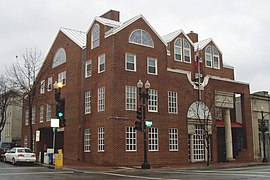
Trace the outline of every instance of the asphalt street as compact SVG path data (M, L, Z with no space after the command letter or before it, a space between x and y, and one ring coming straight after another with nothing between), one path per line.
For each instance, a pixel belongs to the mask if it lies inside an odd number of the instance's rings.
M221 180L250 179L255 180L270 179L270 164L264 165L245 167L234 167L222 169L217 169L213 168L207 169L189 169L167 168L160 168L145 170L135 168L131 168L117 167L111 170L93 169L70 169L66 168L52 169L46 167L35 165L28 165L22 164L13 166L13 165L0 162L0 180L13 180L17 179L24 180L28 180L32 179L39 180L47 179L54 180L75 180L79 179L82 180L86 179L91 180L100 180L98 179L107 180L113 179L128 180L134 179L151 180L190 180L194 179L207 180Z

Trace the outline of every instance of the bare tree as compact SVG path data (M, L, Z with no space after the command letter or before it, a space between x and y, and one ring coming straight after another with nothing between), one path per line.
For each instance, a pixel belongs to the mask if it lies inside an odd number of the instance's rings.
M5 126L6 122L6 111L10 101L13 94L13 91L11 87L8 83L7 79L2 75L0 75L0 140L1 138L1 133L3 130Z
M16 55L17 62L12 64L11 69L7 71L8 76L10 81L15 87L17 89L21 91L23 95L23 103L27 110L28 108L29 116L28 120L29 124L30 144L30 148L33 149L33 130L32 121L33 119L32 114L32 110L34 106L34 102L38 91L40 87L39 78L38 74L41 66L42 60L40 51L38 52L35 47L35 49L26 50L22 57L22 61L19 61L18 55L17 57Z

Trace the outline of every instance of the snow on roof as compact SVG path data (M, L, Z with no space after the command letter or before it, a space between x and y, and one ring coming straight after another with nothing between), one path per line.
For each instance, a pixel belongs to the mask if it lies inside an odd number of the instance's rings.
M134 22L141 18L146 22L146 23L152 30L160 39L164 44L165 46L166 44L162 38L161 37L150 24L144 17L144 16L140 14L141 15L138 15L131 19L125 22L120 26L119 27L115 27L105 33L105 38L109 36L117 33L123 29L130 25Z
M86 33L81 31L69 29L67 28L62 28L64 27L60 28L60 31L64 33L67 36L79 46L82 48L84 48L86 45Z
M194 46L196 51L199 50L203 49L208 43L212 41L212 39L210 38L206 39L205 39L198 42L194 43Z
M195 43L194 44L195 51L201 50L205 48L211 41L218 50L222 55L222 52L213 40L212 38L208 38L206 39L205 39Z
M183 30L181 29L176 31L175 31L166 35L162 36L162 39L167 43L174 39L176 36L183 32Z
M190 43L193 47L194 45L194 44L190 38L186 35L182 29L175 31L166 35L162 36L162 39L167 43L171 41L177 37L178 35L182 33Z
M96 17L95 20L107 26L116 27L118 27L122 24L120 22L105 18L100 17Z

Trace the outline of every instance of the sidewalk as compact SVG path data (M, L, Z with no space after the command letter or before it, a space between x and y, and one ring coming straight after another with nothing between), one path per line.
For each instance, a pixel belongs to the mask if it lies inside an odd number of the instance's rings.
M168 169L173 170L171 169L192 170L213 169L229 168L236 167L247 167L254 166L269 165L269 163L255 162L238 162L234 161L234 162L214 163L210 163L210 165L206 167L206 162L200 163L177 164L163 165L151 165L151 169L154 170L164 170ZM45 166L49 168L54 168L71 169L77 171L91 170L100 171L106 171L120 169L132 169L136 170L137 169L141 169L141 167L139 166L125 166L127 167L121 166L102 166L93 164L86 162L75 161L71 160L66 160L65 158L64 162L64 166L62 167L56 167L52 165L42 164L39 165Z

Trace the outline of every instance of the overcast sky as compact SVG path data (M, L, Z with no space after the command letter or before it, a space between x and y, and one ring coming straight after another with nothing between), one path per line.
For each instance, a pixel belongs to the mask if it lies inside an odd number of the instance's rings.
M101 15L111 9L120 11L120 21L124 22L141 13L157 32L162 36L179 29L181 29L186 33L193 31L199 34L199 41L211 37L222 51L224 62L235 67L235 80L250 83L251 92L265 90L270 92L270 49L270 15L269 10L270 4L270 0L228 0L224 1L210 0L139 0L132 1L128 0L18 0L0 0L0 73L4 73L6 68L16 61L16 55L21 59L22 55L26 49L30 49L36 47L38 51L42 52L44 58L45 58L57 34L60 27L65 27L86 32L95 17Z

